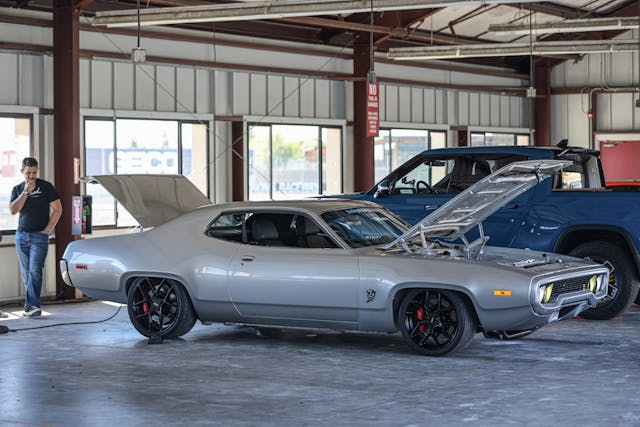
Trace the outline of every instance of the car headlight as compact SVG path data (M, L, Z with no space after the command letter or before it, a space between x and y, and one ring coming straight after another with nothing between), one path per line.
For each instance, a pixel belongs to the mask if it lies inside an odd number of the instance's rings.
M589 290L593 293L595 293L598 289L598 284L597 275L596 277L595 275L590 278L588 284L589 286Z
M551 299L554 285L552 282L551 284L547 284L543 285L538 288L538 300L543 303L548 303Z

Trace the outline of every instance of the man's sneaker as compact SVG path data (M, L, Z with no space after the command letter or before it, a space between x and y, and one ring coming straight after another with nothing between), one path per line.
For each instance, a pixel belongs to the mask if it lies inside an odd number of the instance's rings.
M26 317L30 317L41 316L42 312L41 308L39 307L37 307L33 306L35 307L31 307L26 311L24 312L24 316Z

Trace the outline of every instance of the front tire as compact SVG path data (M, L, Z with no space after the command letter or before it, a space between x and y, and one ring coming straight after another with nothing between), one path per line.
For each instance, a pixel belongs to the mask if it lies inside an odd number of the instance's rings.
M409 292L403 299L399 307L398 318L399 327L403 337L408 346L418 353L429 356L442 356L458 352L467 347L473 338L476 330L476 321L466 301L456 293L445 290L423 289L416 289Z
M594 307L580 313L580 317L592 320L604 320L613 318L625 312L631 305L638 294L638 280L636 276L633 263L627 254L617 246L607 241L594 241L581 244L572 250L568 255L587 259L605 265L610 271L607 296Z
M159 337L168 339L180 337L190 331L196 320L196 316L188 294L181 284L172 279L149 277L135 278L130 288L128 296L128 310L130 321L139 333L147 337Z

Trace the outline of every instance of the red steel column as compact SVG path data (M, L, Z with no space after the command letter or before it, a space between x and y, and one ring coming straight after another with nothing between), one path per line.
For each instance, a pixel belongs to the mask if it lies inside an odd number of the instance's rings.
M55 230L56 242L56 289L57 297L65 299L75 298L76 293L74 289L65 285L61 278L58 261L62 256L66 247L73 239L71 229L72 195L80 195L80 185L74 183L74 159L79 158L79 120L80 116L79 101L79 13L73 6L74 0L55 0L54 5L53 32L53 48L54 140L54 151L55 185L60 195L63 208L63 214Z
M354 138L354 191L367 191L374 183L375 178L374 167L374 137L367 137L367 74L371 67L370 52L368 43L357 43L354 47L354 55L353 60L354 76L362 78L354 81L354 122L353 126Z
M243 150L244 144L243 131L244 133L244 125L243 121L233 121L231 124L232 152L232 201L244 201L244 164L245 166Z
M551 68L545 59L535 65L535 83L537 95L534 100L533 107L534 113L533 122L535 131L534 138L534 146L551 146L551 133L550 129L551 113Z

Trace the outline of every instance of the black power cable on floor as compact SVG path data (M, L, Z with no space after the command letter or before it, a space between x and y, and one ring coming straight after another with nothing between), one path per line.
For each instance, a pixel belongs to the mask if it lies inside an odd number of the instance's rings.
M52 327L62 326L69 325L76 325L93 324L102 323L108 321L112 319L119 313L123 306L124 305L120 305L116 311L116 312L107 318L101 320L93 321L76 322L60 323L39 326L33 327L23 328L11 329L4 325L0 325L0 334L11 332L25 331L30 330L42 329Z

